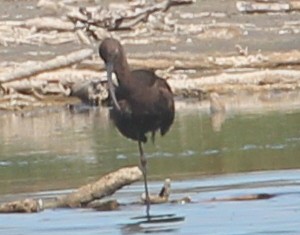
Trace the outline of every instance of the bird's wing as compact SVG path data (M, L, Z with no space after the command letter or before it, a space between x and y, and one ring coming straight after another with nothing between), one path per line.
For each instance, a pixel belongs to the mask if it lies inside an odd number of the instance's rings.
M170 87L166 81L162 79L160 79L156 81L156 83L159 88L159 98L158 107L161 113L161 125L160 129L161 135L163 135L168 131L174 120L175 112L173 94Z
M132 73L133 79L138 80L136 81L141 81L141 83L143 86L147 86L149 87L153 86L159 77L153 72L155 71L149 70L133 70Z

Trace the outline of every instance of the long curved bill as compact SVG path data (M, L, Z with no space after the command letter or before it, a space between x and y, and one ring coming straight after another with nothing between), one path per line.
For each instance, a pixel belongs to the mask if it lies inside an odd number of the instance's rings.
M107 63L106 66L107 75L108 85L109 92L111 96L113 104L113 105L116 109L120 110L120 107L117 101L115 94L115 90L112 79L113 67L113 63Z

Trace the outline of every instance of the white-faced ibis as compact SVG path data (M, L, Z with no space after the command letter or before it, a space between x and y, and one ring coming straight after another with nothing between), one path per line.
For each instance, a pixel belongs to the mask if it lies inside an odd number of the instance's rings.
M137 70L131 71L129 67L123 47L118 40L111 38L104 39L99 48L99 53L106 66L108 81L108 86L112 102L112 107L110 116L116 126L122 135L138 142L138 146L140 155L140 165L143 173L146 199L146 211L148 219L150 218L149 212L150 208L149 193L147 183L147 171L146 167L147 163L143 150L143 143L147 143L147 138L146 134L150 132L153 142L156 131L160 131L160 135L164 135L168 131L173 122L175 113L174 106L173 94L167 82L163 79L157 76L153 71L147 70ZM112 73L115 73L119 85L115 88L112 79Z

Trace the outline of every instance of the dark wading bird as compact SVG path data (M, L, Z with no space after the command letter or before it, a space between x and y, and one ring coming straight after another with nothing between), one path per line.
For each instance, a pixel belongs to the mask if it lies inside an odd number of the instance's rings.
M160 131L160 135L164 135L169 129L173 122L175 113L174 106L173 94L169 86L165 80L155 75L154 72L146 70L138 70L130 71L124 50L120 42L112 38L104 39L99 48L99 54L105 63L107 72L108 86L113 106L110 113L111 118L122 135L138 142L138 146L140 155L140 165L143 173L146 199L146 211L147 217L149 220L150 202L147 181L147 171L146 167L147 163L143 149L143 143L147 142L146 134L150 132L154 142L156 131ZM119 85L115 89L112 79L112 73L115 73Z

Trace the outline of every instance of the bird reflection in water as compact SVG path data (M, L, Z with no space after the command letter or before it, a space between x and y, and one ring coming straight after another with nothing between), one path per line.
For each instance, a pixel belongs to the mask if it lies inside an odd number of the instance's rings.
M221 129L226 117L225 118L225 114L226 108L225 110L225 105L218 94L214 92L213 92L209 94L210 109L212 130L213 129L216 133L217 132L221 131Z

